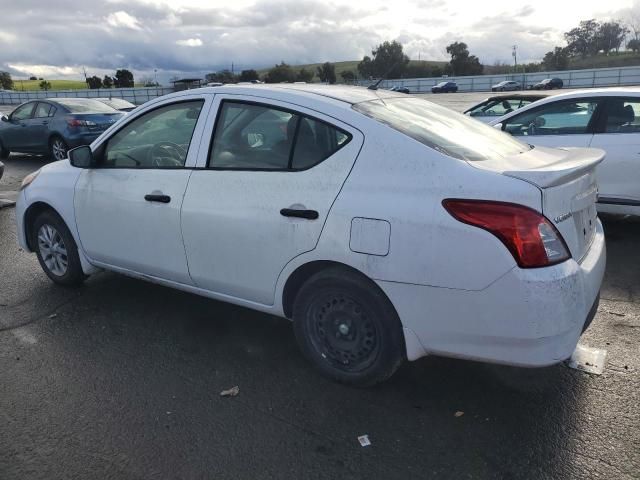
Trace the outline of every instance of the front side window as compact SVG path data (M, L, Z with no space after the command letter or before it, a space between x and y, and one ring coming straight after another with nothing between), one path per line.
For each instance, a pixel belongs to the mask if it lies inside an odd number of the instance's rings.
M606 121L605 128L605 133L636 133L640 132L640 99L612 98L608 100Z
M33 110L34 103L28 103L19 107L12 113L11 118L13 120L24 120L30 118Z
M298 170L312 167L330 156L348 142L349 135L326 123L298 113L266 105L224 101L221 106L216 126L208 165L213 168L232 169L283 170Z
M518 154L531 149L531 147L495 129L469 117L455 112L445 107L417 98L396 98L356 103L352 108L446 155L466 161L479 161L506 157Z
M507 132L517 136L562 135L588 133L590 122L598 105L598 99L576 99L565 101L559 101L536 108L515 116L503 122L503 129Z
M184 166L194 130L204 102L203 100L181 102L164 106L148 112L129 123L108 140L103 157L102 166L116 168L174 168Z

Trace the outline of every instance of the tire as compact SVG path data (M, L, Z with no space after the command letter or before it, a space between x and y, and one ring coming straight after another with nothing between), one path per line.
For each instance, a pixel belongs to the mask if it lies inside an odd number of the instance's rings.
M38 215L32 225L31 232L31 241L39 262L43 270L52 281L58 284L66 286L73 286L80 285L86 277L82 269L76 244L74 239L61 217L52 211L44 211Z
M298 345L306 358L325 376L337 382L361 387L370 386L388 379L404 361L406 351L401 323L391 303L377 285L359 274L346 269L337 267L322 271L314 275L302 286L295 299L293 310L294 330Z
M59 136L55 136L50 139L49 145L49 151L51 159L55 161L63 160L67 158L68 148L67 143Z
M0 159L3 160L7 159L9 157L10 153L10 152L8 149L4 148L3 144L0 141Z

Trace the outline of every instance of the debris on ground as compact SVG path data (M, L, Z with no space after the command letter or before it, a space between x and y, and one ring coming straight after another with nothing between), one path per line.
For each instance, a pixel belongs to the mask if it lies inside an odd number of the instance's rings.
M627 316L623 313L620 313L612 311L608 311L607 313L617 316L622 317Z
M578 344L571 357L567 362L567 365L571 368L593 374L600 375L603 373L606 364L607 350L603 349L592 348Z
M229 396L234 397L238 395L239 393L239 386L235 386L231 388L220 392L220 396L224 397L228 397Z
M358 436L357 438L359 442L362 447L370 446L371 444L368 435L360 435L362 436Z
M454 413L454 417L460 417L464 415L464 412L462 411L457 411Z
M57 313L54 313L50 315L49 314L49 318L52 319L57 317Z

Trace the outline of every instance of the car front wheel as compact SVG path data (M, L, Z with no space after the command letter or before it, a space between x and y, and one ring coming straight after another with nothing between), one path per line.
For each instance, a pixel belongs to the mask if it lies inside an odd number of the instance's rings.
M67 286L78 285L84 281L85 277L81 265L76 244L70 232L62 219L55 213L51 211L45 211L38 215L33 224L31 230L33 247L37 255L38 260L42 268L49 278L56 283Z
M368 386L384 381L394 373L405 358L404 338L400 321L391 303L377 285L359 274L346 269L336 268L317 273L304 284L296 297L293 311L294 329L297 341L305 357L326 377L339 382L359 386Z
M50 154L53 159L57 161L66 159L67 155L68 147L62 138L58 137L53 137L50 142Z

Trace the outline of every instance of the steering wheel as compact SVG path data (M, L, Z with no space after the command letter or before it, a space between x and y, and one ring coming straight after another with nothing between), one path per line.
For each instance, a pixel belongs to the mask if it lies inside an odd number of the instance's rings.
M166 141L155 143L149 150L148 155L148 163L156 167L161 167L184 166L184 159L186 158L187 152L183 147L175 143Z

